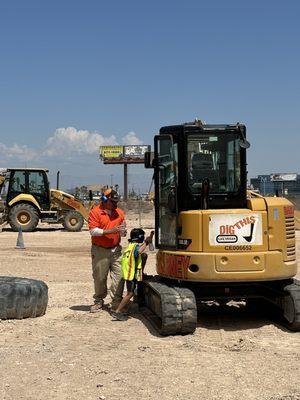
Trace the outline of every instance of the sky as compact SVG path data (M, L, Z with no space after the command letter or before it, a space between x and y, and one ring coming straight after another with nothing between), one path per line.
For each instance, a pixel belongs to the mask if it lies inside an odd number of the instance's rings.
M254 0L213 0L157 1L47 0L1 0L0 5L0 167L35 166L48 168L53 181L57 170L61 171L62 185L68 188L83 184L122 184L122 166L105 166L99 161L98 150L100 145L129 144L153 144L153 138L161 126L182 123L199 118L208 123L245 123L251 147L248 151L248 178L261 174L280 172L300 173L299 160L300 139L298 117L300 113L300 1ZM129 165L129 187L142 192L147 191L151 181L151 171Z

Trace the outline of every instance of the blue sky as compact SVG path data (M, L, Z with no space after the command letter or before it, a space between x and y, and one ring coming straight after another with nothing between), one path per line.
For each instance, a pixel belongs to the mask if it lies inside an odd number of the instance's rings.
M248 154L248 169L250 177L260 173L283 172L300 172L299 162L300 58L300 3L296 1L195 1L150 1L54 0L48 1L30 0L0 2L0 167L21 165L49 167L53 174L60 168L64 186L86 183L109 183L113 173L115 183L122 183L122 168L104 166L99 162L97 153L99 144L152 144L154 135L161 126L189 121L197 117L209 123L245 123L251 145ZM150 183L150 172L138 167L130 167L129 184L144 191Z

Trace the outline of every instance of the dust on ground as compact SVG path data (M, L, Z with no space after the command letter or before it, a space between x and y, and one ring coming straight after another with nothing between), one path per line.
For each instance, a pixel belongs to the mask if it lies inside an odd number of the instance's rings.
M9 275L40 279L46 282L49 288L49 303L45 316L33 319L0 321L0 399L38 399L81 400L158 399L162 400L181 399L193 399L300 400L300 334L290 332L268 320L246 313L244 309L233 304L229 307L207 309L200 316L195 334L186 336L160 337L142 316L137 313L126 322L113 321L110 315L105 311L95 314L88 313L93 293L90 259L90 237L87 229L77 233L66 232L58 226L41 225L35 233L24 233L25 250L15 250L17 234L6 228L0 235L0 275ZM148 235L154 226L152 213L136 216L130 211L127 217L128 229L142 225ZM147 273L155 273L155 253L149 253ZM300 236L297 231L297 246L299 251Z

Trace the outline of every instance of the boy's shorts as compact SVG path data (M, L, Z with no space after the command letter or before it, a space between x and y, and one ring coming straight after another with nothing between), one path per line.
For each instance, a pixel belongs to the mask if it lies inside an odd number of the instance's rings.
M137 282L138 284L137 280L133 279L135 280L125 280L127 292L134 292L136 287L137 287Z

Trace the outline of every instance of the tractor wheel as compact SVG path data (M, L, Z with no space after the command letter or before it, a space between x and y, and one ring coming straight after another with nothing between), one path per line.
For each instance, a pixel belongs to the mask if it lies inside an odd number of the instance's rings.
M76 232L81 231L81 229L84 223L84 219L82 215L76 211L70 211L66 214L65 215L63 221L63 227L68 231L72 232Z
M46 311L48 300L48 286L42 281L18 277L14 277L0 276L0 319L19 319L36 317L44 315Z
M38 224L39 220L39 216L38 212L34 207L29 204L23 203L18 204L11 209L8 216L8 221L11 227L14 231L18 231L20 226L24 232L29 232L34 231Z

